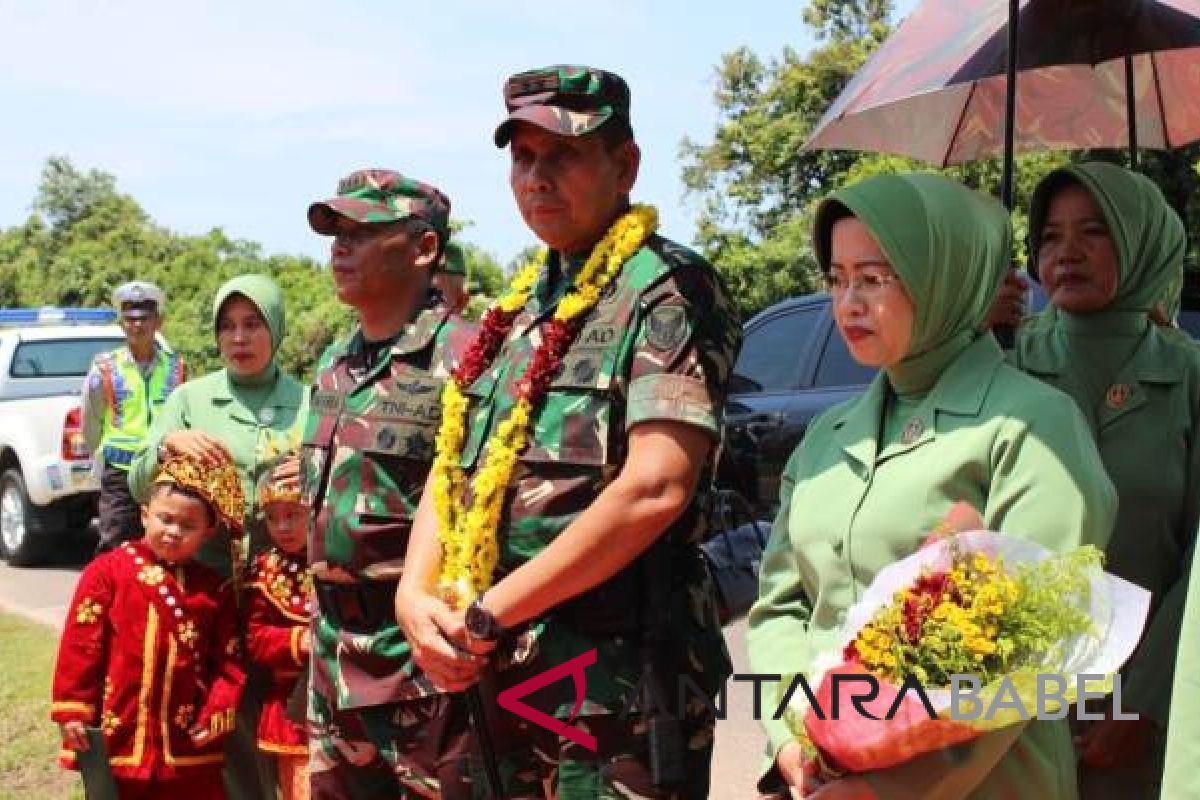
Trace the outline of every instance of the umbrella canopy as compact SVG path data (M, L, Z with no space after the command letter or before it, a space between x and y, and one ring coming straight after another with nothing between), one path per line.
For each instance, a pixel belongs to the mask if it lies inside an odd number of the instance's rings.
M1022 0L1018 19L1015 142L1016 151L1125 147L1131 144L1127 117L1126 56L1132 54L1132 96L1138 146L1170 150L1200 138L1200 0ZM941 166L999 155L1004 147L1008 4L1002 0L925 0L876 51L822 118L803 148L863 150L907 155Z

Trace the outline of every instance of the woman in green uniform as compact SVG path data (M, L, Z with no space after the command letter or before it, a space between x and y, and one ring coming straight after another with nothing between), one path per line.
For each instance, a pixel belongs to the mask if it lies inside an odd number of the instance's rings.
M222 448L230 454L240 474L247 498L256 498L255 485L261 473L287 450L296 448L307 407L307 389L276 364L276 354L285 334L285 308L281 289L266 275L242 275L227 282L218 290L213 306L214 331L224 368L180 387L172 394L151 426L147 447L133 463L129 476L131 494L143 503L160 462L172 453L186 453L199 458L217 458ZM275 796L272 760L260 757L254 740L264 682L262 676L252 676L239 711L235 733L226 749L225 783L231 800L253 800ZM237 544L237 557L226 543L207 541L196 557L224 575L241 574L250 555L270 543L251 503L247 503L247 540Z
M1151 609L1143 642L1124 670L1122 706L1141 715L1139 720L1106 719L1087 724L1078 740L1083 798L1156 797L1170 700L1171 678L1187 581L1189 553L1200 521L1200 441L1200 352L1184 338L1153 324L1150 314L1163 299L1176 297L1187 240L1181 220L1149 178L1109 163L1083 163L1055 170L1040 182L1031 201L1030 229L1033 258L1052 305L1020 327L1012 360L1016 366L1071 395L1083 413L1120 498L1117 519L1107 551L1106 569L1151 591Z
M286 450L296 448L296 432L302 424L307 403L306 387L277 366L276 355L285 333L285 311L282 291L270 277L263 275L242 275L227 282L219 289L213 304L213 325L224 368L183 385L173 394L151 426L147 447L132 465L129 481L134 497L144 499L162 456L178 451L202 457L223 448L233 457L249 498L255 497L254 488L264 465L275 460ZM228 576L232 568L228 551L214 541L201 550L200 560ZM247 530L252 531L252 550L261 549L268 541L255 523L256 511L248 508Z
M1185 610L1183 614L1174 679L1169 724L1169 731L1161 796L1165 800L1200 797L1200 713L1200 647L1200 566L1193 551Z
M817 209L813 245L829 283L837 326L857 361L882 369L863 397L833 408L814 421L787 466L781 488L781 506L763 562L759 599L750 614L749 649L754 673L806 673L815 654L833 646L847 612L881 568L914 552L956 501L967 501L978 510L987 528L1031 539L1056 551L1107 539L1115 511L1115 496L1081 416L1069 398L1008 366L992 334L979 332L1007 265L1011 234L1006 213L995 201L938 175L879 176L834 193ZM1074 757L1066 722L1031 722L921 757L895 768L862 774L825 784L814 797L945 798L1075 798ZM782 721L767 720L771 767L760 788L767 790L774 779L800 788L806 771L800 748Z

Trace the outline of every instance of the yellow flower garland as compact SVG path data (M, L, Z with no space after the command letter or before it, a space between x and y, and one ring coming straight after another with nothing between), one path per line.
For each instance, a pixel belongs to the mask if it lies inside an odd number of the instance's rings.
M432 488L443 555L438 590L452 607L461 608L489 587L499 558L498 530L502 513L504 497L519 457L528 442L530 421L536 411L525 398L519 399L506 419L499 424L487 444L472 485L472 504L468 509L464 503L466 476L459 463L466 436L467 397L453 376L445 385L442 396L442 420L436 439L436 454L432 467ZM596 246L576 277L571 291L558 303L553 319L566 323L588 313L598 302L603 291L657 228L657 210L650 205L636 205L616 221ZM544 250L514 276L506 292L496 301L496 308L507 314L515 314L526 306L546 256Z

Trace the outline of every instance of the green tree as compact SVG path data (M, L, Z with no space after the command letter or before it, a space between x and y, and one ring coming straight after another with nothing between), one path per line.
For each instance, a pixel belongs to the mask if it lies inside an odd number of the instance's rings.
M840 186L882 172L931 168L925 164L897 156L845 151L801 152L801 147L839 93L891 31L892 0L811 0L801 16L819 43L807 56L786 47L779 57L765 61L745 47L725 54L717 66L714 99L719 115L712 141L702 144L686 139L681 144L682 177L687 190L704 201L695 242L725 276L744 316L787 297L815 290L820 284L809 239L811 213L817 201ZM1192 230L1200 230L1200 174L1191 168L1200 156L1200 146L1177 151L1143 154L1141 170L1155 179ZM1084 157L1126 158L1125 153L1038 153L1018 157L1014 193L1015 259L1023 262L1028 198L1038 179L1056 165ZM945 171L974 188L997 193L1002 171L998 159L952 167Z
M711 144L684 140L680 149L685 187L705 199L696 241L725 276L744 314L748 315L779 299L815 289L819 283L807 241L807 215L814 201L839 184L863 155L844 151L801 153L801 146L832 101L890 31L891 0L826 0L812 4L803 15L821 43L806 57L787 46L780 57L766 63L744 46L723 56L717 68L717 86L714 95L720 118Z
M43 169L38 195L34 202L34 209L45 215L54 229L69 226L88 213L95 204L116 194L114 176L94 169L86 173L78 171L66 156L51 156Z
M133 278L148 280L163 288L168 297L163 335L188 359L194 377L220 367L211 317L213 298L220 284L241 273L269 274L280 284L286 300L289 332L278 353L282 367L303 380L309 379L318 356L337 336L346 334L353 325L353 311L337 300L329 271L311 258L286 255L264 255L259 243L230 237L219 227L197 236L179 234L155 224L134 199L117 191L116 177L96 170L80 171L65 157L55 156L47 162L33 207L35 211L23 224L0 230L0 306L74 305L108 307L114 287ZM498 292L504 276L494 256L467 242L468 263L485 300Z

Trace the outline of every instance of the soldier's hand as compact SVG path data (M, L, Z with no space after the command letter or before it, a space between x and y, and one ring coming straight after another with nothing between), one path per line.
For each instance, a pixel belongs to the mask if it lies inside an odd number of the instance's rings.
M77 752L87 752L90 747L84 723L75 720L60 724L62 744L65 749Z
M412 649L414 660L438 689L449 692L458 692L469 688L477 682L486 663L486 659L454 644L466 636L461 614L455 614L441 599L425 593L406 592L403 588L397 593L395 607L397 621Z
M163 446L173 455L180 455L198 460L210 466L216 466L232 459L226 447L218 440L203 432L191 430L179 430L167 434L162 441Z
M272 482L278 485L284 490L298 492L300 488L301 462L299 456L290 456L278 464L272 473Z

